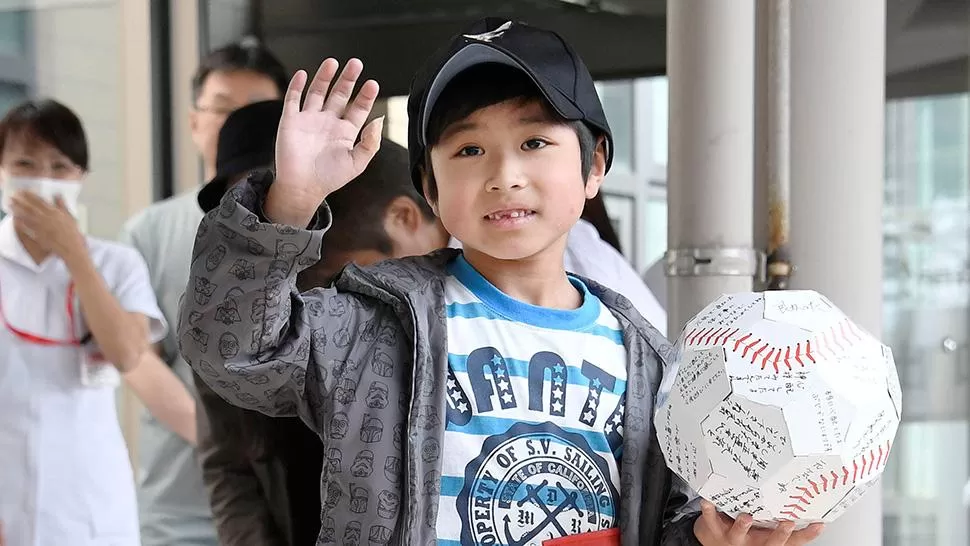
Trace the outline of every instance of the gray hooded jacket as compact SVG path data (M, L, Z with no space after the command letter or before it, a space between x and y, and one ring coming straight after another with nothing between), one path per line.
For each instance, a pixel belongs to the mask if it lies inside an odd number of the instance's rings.
M299 415L322 439L326 461L321 479L322 527L317 543L434 545L442 462L439 448L446 425L447 334L444 299L446 264L458 254L450 249L424 257L385 262L370 268L348 267L333 286L299 293L295 286L296 274L319 260L323 235L331 220L325 206L308 230L267 223L259 212L273 176L264 173L238 185L200 224L193 255L190 278L177 324L181 354L211 388L234 405L272 415ZM621 471L619 524L624 545L700 546L692 531L697 514L687 489L666 467L653 427L653 406L671 346L635 310L628 300L588 280L588 288L615 314L622 328L629 361Z

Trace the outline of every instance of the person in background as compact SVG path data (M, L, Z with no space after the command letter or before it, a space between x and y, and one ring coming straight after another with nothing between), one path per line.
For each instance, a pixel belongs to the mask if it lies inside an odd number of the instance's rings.
M165 412L179 405L192 407L191 397L149 347L164 337L168 327L150 286L146 265L139 254L129 247L83 235L74 217L89 164L88 144L81 121L69 108L52 100L27 101L11 109L0 123L0 185L5 216L0 225L0 450L0 544L23 545L136 546L140 544L133 476L115 405L116 389L123 377L151 411L162 410L160 420L171 416Z
M217 544L216 533L199 463L193 446L147 412L141 423L138 497L143 546L211 546ZM228 115L238 108L254 102L279 99L287 84L287 73L277 58L265 48L255 43L225 45L202 58L192 82L193 107L189 117L192 138L202 158L205 180L215 177L218 134ZM153 205L128 220L119 238L134 246L147 262L153 288L166 319L172 324L176 320L178 305L188 279L191 252L197 228L203 215L197 201L197 188ZM179 355L175 335L168 335L157 348L158 353L186 385L192 385L191 371Z
M197 375L195 383L201 404L198 412L199 456L220 544L236 546L303 545L314 544L320 527L320 501L319 480L323 454L320 439L297 418L273 418L231 405L212 391ZM264 101L242 107L228 116L219 134L215 177L203 187L198 196L199 207L206 211L216 207L225 191L255 169L268 168L273 162L277 129L282 111L282 101ZM227 308L224 319L229 320L243 310ZM238 272L245 275L243 267Z
M607 243L622 254L623 250L618 236L611 222L602 193L598 193L594 198L587 200L582 214L580 218L593 226L597 232L600 239Z
M586 219L591 217L584 212L584 216L569 231L566 250L564 257L565 269L571 273L591 279L623 295L630 300L644 318L662 334L666 337L667 323L667 313L648 286L642 280L627 258L620 252L618 239L615 246L600 237L602 233L610 234L612 230L607 231L592 224ZM602 198L599 194L596 198L587 201L586 207L595 210L602 205ZM605 216L605 206L602 210Z
M364 267L387 259L422 255L448 246L450 236L435 215L425 199L419 194L411 181L407 149L392 141L384 140L374 158L359 177L330 195L327 200L332 219L331 228L323 237L327 251L318 262L302 272L298 279L301 290L325 286L350 262Z

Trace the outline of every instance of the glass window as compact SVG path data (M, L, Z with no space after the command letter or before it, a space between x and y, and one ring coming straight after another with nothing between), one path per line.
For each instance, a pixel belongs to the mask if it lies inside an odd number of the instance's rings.
M0 117L6 114L9 109L27 98L27 90L25 85L18 84L0 81Z
M650 127L651 135L651 159L657 165L666 166L668 158L668 81L665 76L651 79Z
M645 236L646 246L645 263L650 264L662 259L667 249L667 209L666 194L648 197L646 204L646 232Z
M886 106L886 182L884 194L884 341L892 347L904 393L904 416L884 479L885 543L903 546L965 546L970 543L968 511L970 468L970 387L968 383L968 313L970 309L970 177L968 173L968 94L960 94L893 99Z
M0 6L0 56L21 56L26 54L27 50L28 23L27 12L20 10L4 10Z
M632 80L598 82L596 86L613 135L614 149L613 168L617 168L627 171L633 171L636 165L633 158L634 134L634 97Z
M205 40L210 50L239 40L250 30L250 0L209 0L202 3L205 10L205 22L207 29Z
M968 156L967 127L967 95L956 95L947 97L935 98L930 105L930 121L932 129L933 200L965 200L967 193L966 173Z

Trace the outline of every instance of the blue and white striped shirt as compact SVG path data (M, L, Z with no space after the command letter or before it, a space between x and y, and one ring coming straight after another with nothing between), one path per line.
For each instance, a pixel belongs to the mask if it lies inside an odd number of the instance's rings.
M538 544L545 540L616 526L626 371L626 353L616 317L576 278L570 280L583 295L583 306L574 310L558 310L531 306L502 294L461 257L451 264L446 290L449 367L447 383L449 401L447 426L441 451L443 460L437 528L439 544ZM439 446L425 445L423 450L430 455Z

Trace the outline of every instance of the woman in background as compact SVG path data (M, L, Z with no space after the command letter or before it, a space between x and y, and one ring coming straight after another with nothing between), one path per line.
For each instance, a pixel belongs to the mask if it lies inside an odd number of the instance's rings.
M28 101L12 109L0 122L0 187L5 217L0 222L0 479L0 526L5 544L31 546L136 546L140 543L133 477L115 406L115 389L123 376L148 404L170 408L181 393L169 389L166 377L177 380L152 353L151 344L161 339L167 327L155 300L145 264L135 249L82 235L75 219L79 194L88 170L88 145L78 116L56 101Z

